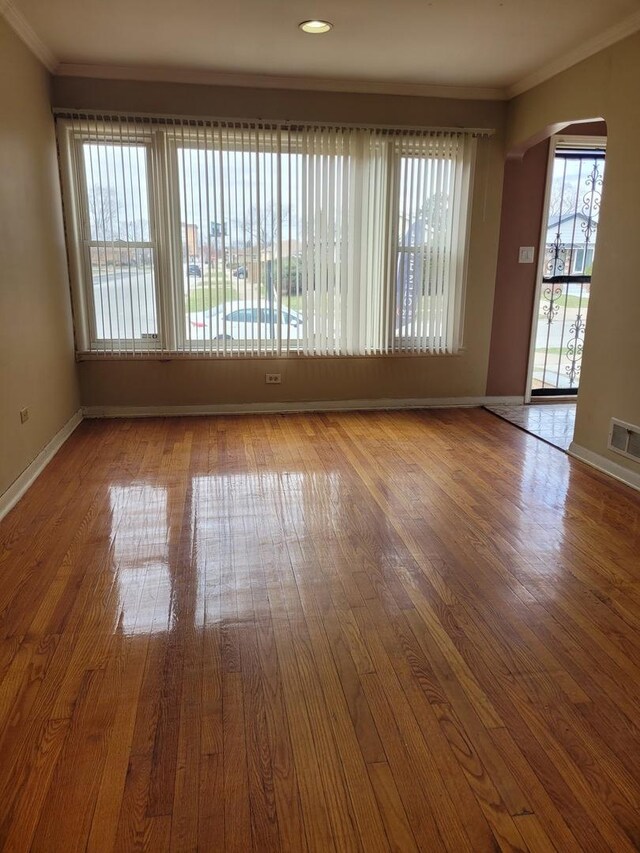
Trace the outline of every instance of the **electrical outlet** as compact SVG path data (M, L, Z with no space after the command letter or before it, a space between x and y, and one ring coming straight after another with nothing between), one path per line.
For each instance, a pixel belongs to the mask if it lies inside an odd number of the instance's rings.
M280 373L265 373L265 380L266 384L281 384L282 380Z
M26 423L29 419L29 409L26 407L20 410L20 420L22 424Z

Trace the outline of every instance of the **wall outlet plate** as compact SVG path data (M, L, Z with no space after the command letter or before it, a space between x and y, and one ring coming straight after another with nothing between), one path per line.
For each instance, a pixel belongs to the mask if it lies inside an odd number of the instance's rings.
M26 423L29 419L29 409L27 407L20 409L20 420L22 424Z
M265 373L265 380L266 384L281 384L282 380L280 373Z

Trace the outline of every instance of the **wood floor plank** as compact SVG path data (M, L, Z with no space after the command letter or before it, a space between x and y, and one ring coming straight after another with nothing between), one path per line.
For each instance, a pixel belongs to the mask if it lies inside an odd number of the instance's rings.
M116 831L115 851L137 851L149 849L148 843L151 830L151 823L147 816L147 808L152 761L151 755L133 755L130 760L127 772L125 787L120 809Z
M307 846L296 767L292 749L290 730L274 633L271 609L264 565L273 560L273 549L269 543L268 550L260 560L260 568L251 572L250 580L254 618L255 637L251 637L252 652L251 661L256 666L255 676L260 682L272 776L266 767L263 772L265 788L265 802L269 804L272 785L278 826L279 845L284 850L306 850Z
M113 701L104 701L104 687L109 678L105 671L93 670L86 673L83 679L65 743L54 772L48 792L40 813L40 817L32 845L33 851L82 851L86 848L108 748L108 736L112 727L115 710ZM118 687L113 683L114 693Z
M480 410L231 416L84 422L0 526L0 848L9 851L168 851L322 853L409 851L633 851L640 847L640 495Z
M375 796L368 776L364 757L359 744L345 697L345 691L339 678L326 634L324 624L336 618L324 611L322 617L315 597L305 596L304 611L314 658L323 686L326 707L331 709L330 716L334 742L337 744L341 762L344 768L345 784L351 805L350 811L357 829L357 836L366 851L383 851L386 847L386 836L381 818L375 802Z
M199 786L198 829L199 849L215 851L224 851L225 847L224 804L224 783L223 756L221 752L202 755L200 762L200 782Z
M379 807L381 816L385 826L390 850L396 853L411 853L418 850L414 835L391 771L387 761L373 763L368 765L368 770Z
M293 758L297 768L301 807L304 818L306 839L310 851L336 851L333 833L331 828L320 766L322 758L317 751L312 725L294 651L286 604L287 588L286 575L280 575L275 567L267 567L267 586L273 619L274 637L282 679L283 694L288 718Z
M3 813L0 828L0 841L3 850L27 851L32 848L32 841L38 825L51 781L70 728L70 719L44 721L39 731L33 732L33 739L27 742L21 756L19 777L13 777L13 789L9 792L3 791L2 796Z
M121 683L117 692L113 690L113 682L107 681L106 687L108 691L102 701L118 703L108 743L108 749L86 849L92 853L114 850L116 836L129 765L135 723L148 647L148 637L129 639L122 650L122 659L118 664L121 668Z
M225 850L242 852L253 849L252 841L247 752L243 698L243 687L240 673L230 672L225 674L223 692L224 722L224 828Z

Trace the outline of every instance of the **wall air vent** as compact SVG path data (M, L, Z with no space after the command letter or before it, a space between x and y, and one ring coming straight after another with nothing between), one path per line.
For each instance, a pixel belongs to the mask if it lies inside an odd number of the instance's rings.
M618 420L614 418L611 422L608 445L611 450L634 460L640 462L640 427L629 424Z

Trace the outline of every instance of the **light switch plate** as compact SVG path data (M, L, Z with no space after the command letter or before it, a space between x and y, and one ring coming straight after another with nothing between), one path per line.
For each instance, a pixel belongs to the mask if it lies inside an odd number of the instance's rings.
M519 248L519 264L530 264L534 263L535 253L535 248L531 246L525 246Z

